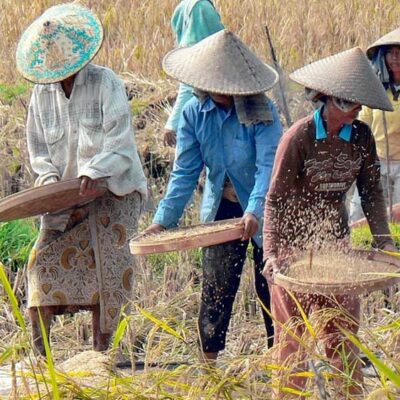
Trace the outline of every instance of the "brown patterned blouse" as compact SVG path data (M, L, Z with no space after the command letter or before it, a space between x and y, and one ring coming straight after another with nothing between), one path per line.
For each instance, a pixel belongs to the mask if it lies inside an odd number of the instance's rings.
M349 141L338 136L317 139L317 128L312 114L294 124L282 138L277 151L273 172L272 180L266 201L264 224L264 259L274 256L281 257L290 249L307 247L311 243L318 246L349 236L348 218L345 203L346 193L355 180L361 197L363 209L369 223L376 244L379 248L393 241L389 236L379 236L390 234L387 221L385 203L380 182L380 171L376 148L372 133L367 125L357 120L353 122Z

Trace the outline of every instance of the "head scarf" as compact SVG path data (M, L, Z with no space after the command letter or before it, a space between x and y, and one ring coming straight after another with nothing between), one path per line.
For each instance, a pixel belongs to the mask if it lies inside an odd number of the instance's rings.
M386 65L385 58L387 47L385 46L381 46L373 55L371 61L372 66L377 75L380 80L384 85L386 87L389 85L390 81L390 77L389 72Z

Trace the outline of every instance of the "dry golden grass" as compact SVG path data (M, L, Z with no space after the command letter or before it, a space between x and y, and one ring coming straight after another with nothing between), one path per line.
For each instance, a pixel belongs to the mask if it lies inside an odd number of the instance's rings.
M349 0L345 1L329 0L215 0L216 6L220 11L224 25L235 32L263 58L269 61L269 51L263 26L268 23L282 67L288 71L323 56L358 45L364 48L381 35L397 27L400 16L400 8L397 0ZM81 0L98 14L104 25L106 33L106 40L95 62L107 65L119 73L126 71L153 78L162 77L161 60L165 53L173 47L174 42L169 23L171 14L178 0ZM0 27L0 81L13 81L18 79L15 69L14 55L19 36L26 26L44 11L47 7L63 2L56 0L1 0Z

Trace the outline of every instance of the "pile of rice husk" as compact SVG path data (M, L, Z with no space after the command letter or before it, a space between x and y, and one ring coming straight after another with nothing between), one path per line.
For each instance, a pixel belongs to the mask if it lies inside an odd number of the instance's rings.
M396 387L393 383L388 383L387 387L385 388L381 388L377 389L370 393L366 399L367 400L376 400L395 399L399 399L400 397L400 388Z
M171 241L175 241L188 238L199 237L210 234L225 231L237 227L240 220L238 217L238 219L221 221L210 223L201 224L193 226L183 227L163 231L158 233L146 235L133 240L136 242L139 243L147 243L151 244L158 243L162 243Z

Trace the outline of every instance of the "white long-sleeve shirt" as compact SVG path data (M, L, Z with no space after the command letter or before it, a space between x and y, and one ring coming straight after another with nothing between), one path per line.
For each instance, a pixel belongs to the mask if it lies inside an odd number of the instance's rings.
M31 99L27 122L27 134L28 146L32 168L39 175L35 185L43 185L49 177L55 177L59 180L87 176L93 179L107 177L107 184L110 191L119 196L136 191L146 194L146 181L136 147L131 119L131 113L125 92L121 81L110 69L90 64L77 74L70 98L66 97L60 83L35 86Z
M27 137L31 166L38 177L34 186L42 185L52 181L87 176L93 179L106 178L107 186L110 191L119 196L137 191L145 195L147 191L147 183L136 147L131 119L131 113L124 88L121 81L110 69L90 64L77 74L70 98L66 97L60 83L35 86L32 94L27 121Z

